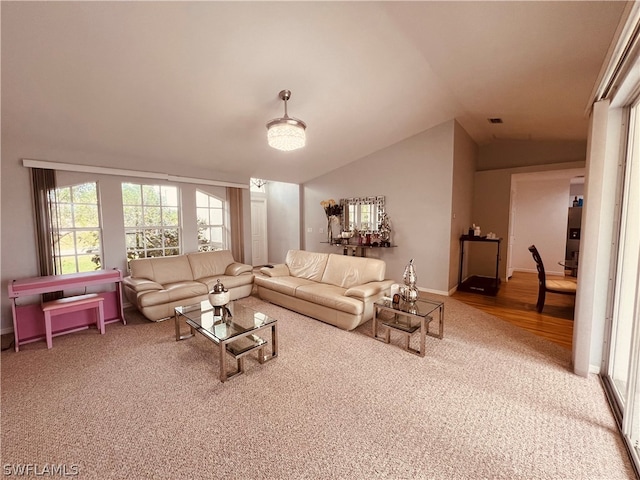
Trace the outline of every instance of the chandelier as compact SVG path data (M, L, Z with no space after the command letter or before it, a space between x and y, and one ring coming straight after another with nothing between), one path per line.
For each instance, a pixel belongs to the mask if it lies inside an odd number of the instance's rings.
M305 133L306 125L303 121L288 116L287 111L287 102L291 96L290 90L283 90L279 92L279 98L284 101L284 117L271 120L266 125L268 130L267 137L269 146L282 151L289 151L298 149L305 146L306 141L306 137Z
M267 180L262 179L258 178L251 178L251 182L256 188L260 189L265 185L267 184Z

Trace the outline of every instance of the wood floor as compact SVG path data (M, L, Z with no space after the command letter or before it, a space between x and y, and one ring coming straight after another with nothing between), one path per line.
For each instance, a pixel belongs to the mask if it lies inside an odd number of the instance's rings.
M533 273L515 272L509 281L501 283L499 291L495 297L475 293L463 292L457 292L451 297L484 311L564 347L568 349L572 349L573 321L575 296L547 293L543 313L538 313L535 308L538 290L537 274Z

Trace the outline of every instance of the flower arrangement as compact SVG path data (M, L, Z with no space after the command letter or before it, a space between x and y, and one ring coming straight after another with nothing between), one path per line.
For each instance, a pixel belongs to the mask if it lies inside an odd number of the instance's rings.
M320 203L324 210L327 218L327 227L328 243L333 245L334 241L332 223L339 225L340 221L338 218L342 213L343 209L342 205L336 203L334 199L330 199L321 201Z
M341 205L336 203L334 199L327 199L329 200L324 200L320 202L321 205L325 211L327 217L342 215L343 208Z

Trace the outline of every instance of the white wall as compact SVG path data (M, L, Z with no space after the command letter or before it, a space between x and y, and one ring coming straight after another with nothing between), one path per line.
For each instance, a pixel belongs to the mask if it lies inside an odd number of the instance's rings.
M326 233L320 233L318 229L326 230L326 217L320 204L321 200L365 196L384 195L386 199L386 210L391 220L392 232L391 239L396 248L368 250L370 256L377 255L387 263L387 277L400 282L405 266L412 257L416 266L419 288L445 294L449 291L449 280L451 239L452 195L455 121L451 120L304 184L303 188L304 196L304 249L312 251L340 253L339 247L331 247L321 242L326 241Z

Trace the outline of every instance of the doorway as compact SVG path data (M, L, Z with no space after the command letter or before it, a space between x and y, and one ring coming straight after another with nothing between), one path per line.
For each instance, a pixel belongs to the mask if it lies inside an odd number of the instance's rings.
M567 240L568 214L577 191L575 184L584 183L585 168L514 174L511 177L511 187L507 255L507 273L510 277L514 271L535 272L536 268L528 249L531 244L535 244L543 257L547 273L553 275L564 275L564 267L560 265L565 261Z

